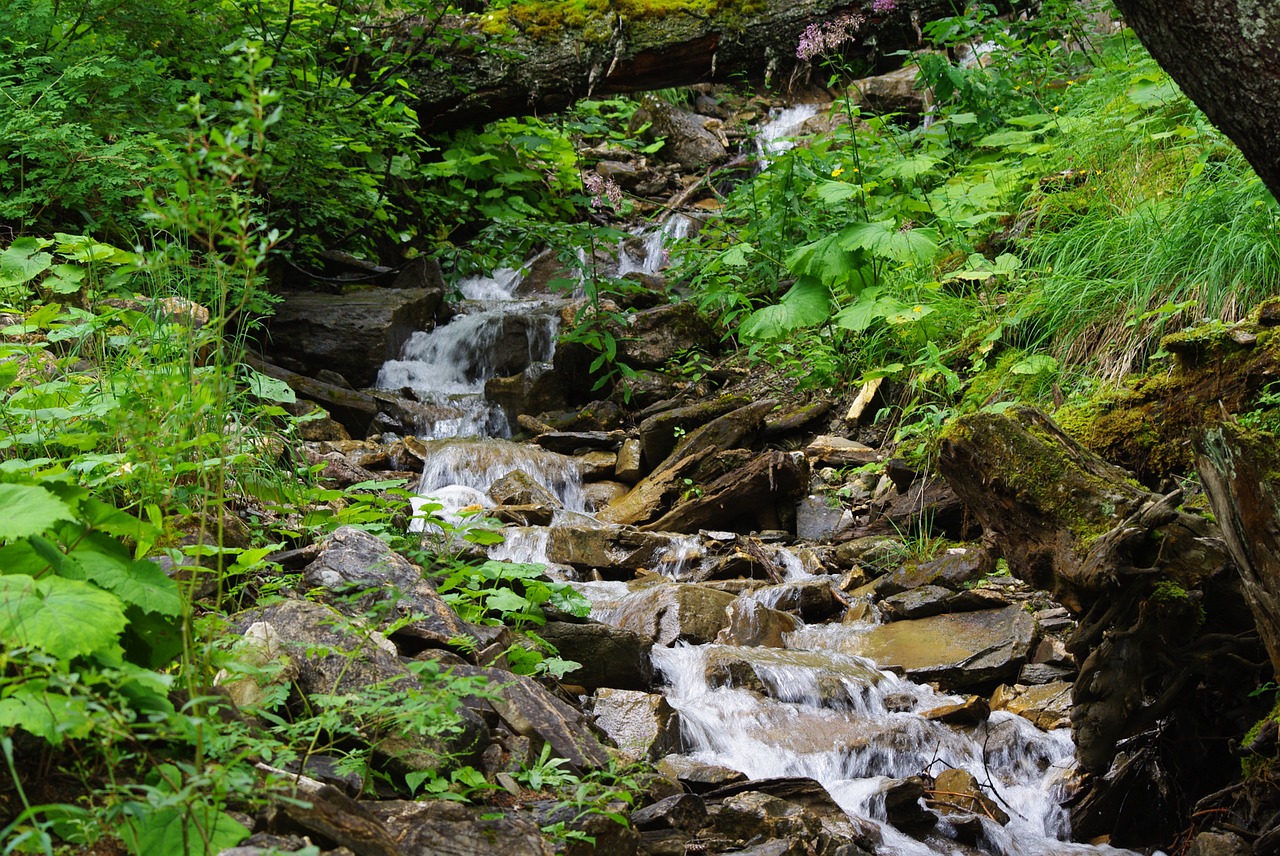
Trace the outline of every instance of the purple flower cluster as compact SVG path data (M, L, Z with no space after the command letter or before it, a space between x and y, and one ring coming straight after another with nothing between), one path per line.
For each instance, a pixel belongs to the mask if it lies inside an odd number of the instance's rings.
M584 173L583 180L585 188L592 197L591 203L593 208L599 208L603 206L606 199L616 211L623 205L623 192L620 186L610 178L605 178L595 172Z
M878 14L886 14L893 11L897 8L897 0L874 0L872 11Z
M810 24L801 35L796 54L800 59L808 61L821 54L835 49L853 39L866 20L863 15L852 12L846 12L830 21ZM886 0L877 0L877 4ZM896 4L896 0L888 0Z

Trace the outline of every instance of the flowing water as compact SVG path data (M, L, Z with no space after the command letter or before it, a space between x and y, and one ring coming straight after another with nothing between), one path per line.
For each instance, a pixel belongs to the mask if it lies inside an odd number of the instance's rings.
M653 649L653 660L670 704L679 714L687 752L698 760L739 770L752 778L799 776L818 780L847 812L881 824L884 854L973 853L950 839L945 819L925 840L911 838L884 822L884 786L893 779L958 767L971 772L1010 817L1007 827L985 819L978 847L981 852L1025 856L1126 851L1068 843L1068 819L1060 804L1075 764L1068 730L1043 732L1021 717L998 711L982 726L953 727L924 718L925 711L960 700L878 669L872 661L850 654L849 637L861 632L857 624L811 625L784 636L784 648L744 648L716 644ZM410 338L400 359L386 363L379 378L379 387L410 390L439 414L418 428L429 449L415 507L430 505L454 524L470 509L492 507L488 487L513 470L523 470L558 498L557 525L603 526L588 515L580 470L572 458L502 439L511 433L504 414L483 398L486 379L551 359L562 301L518 296L523 272L503 269L490 277L473 277L456 284L464 298L453 321ZM655 274L662 268L667 244L688 232L689 220L673 217L660 229L635 235L620 245L617 274ZM783 581L743 596L761 607L780 604L815 579L803 553L768 544L758 546ZM550 529L538 527L508 527L505 542L490 549L493 559L546 563ZM655 569L670 580L696 579L707 551L697 536L677 538ZM576 583L593 604L594 619L612 622L635 592L634 583L598 581ZM786 150L790 136L818 110L812 104L781 111L758 139L762 159ZM747 662L759 681L753 689L708 681L709 664L726 655Z

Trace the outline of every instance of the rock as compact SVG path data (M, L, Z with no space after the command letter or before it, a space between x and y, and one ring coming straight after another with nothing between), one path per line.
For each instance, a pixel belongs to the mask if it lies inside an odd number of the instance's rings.
M773 398L751 403L711 420L678 439L667 457L652 467L656 473L666 470L685 458L693 456L706 449L721 451L734 448L750 435L758 430L764 418L778 403Z
M540 506L554 509L562 507L560 500L550 491L525 471L517 469L508 473L493 483L488 490L488 495L499 505L532 506Z
M615 578L632 578L638 569L652 569L667 560L674 559L688 548L687 540L666 533L641 531L628 527L601 528L589 527L557 526L550 530L546 550L547 560L585 571L596 571Z
M343 293L291 292L283 295L267 324L268 353L273 361L300 374L313 375L325 368L336 370L357 387L373 386L383 362L399 357L402 346L414 332L431 328L444 294L442 285L425 288L357 288Z
M553 363L535 362L527 366L520 373L504 377L492 377L485 382L485 398L502 408L509 424L515 424L520 415L561 409L567 406L567 395L562 377L554 370Z
M656 764L658 771L665 775L677 780L692 793L704 794L726 786L748 781L746 775L736 770L699 761L684 755L668 755Z
M1004 710L1024 717L1043 730L1050 730L1069 726L1072 700L1072 684L1062 681L1035 686L1000 686L992 696L991 707L997 710Z
M884 380L882 376L863 383L844 417L846 424L857 424L864 421L864 416L869 416L869 409L876 399ZM876 408L871 408L870 413L874 414Z
M323 696L370 694L371 688L412 696L423 693L419 680L399 660L392 645L380 634L352 621L326 605L311 602L288 600L233 616L231 628L244 635L254 625L268 625L275 637L283 641L283 650L298 668L294 685L313 707L324 709ZM389 717L368 727L366 735L376 753L402 771L447 769L451 763L465 762L488 743L488 730L483 721L463 707L456 712L459 729L445 738L435 735L440 729L418 730L416 720Z
M809 460L812 466L826 466L839 467L859 466L880 461L882 457L877 451L861 443L841 437L830 435L823 435L816 438L805 448L804 453Z
M849 94L857 103L864 105L878 114L895 113L918 119L924 115L933 104L930 89L917 87L917 70L914 63L910 63L899 69L882 75L859 79L851 84Z
M683 460L671 468L660 473L654 473L640 480L626 495L598 513L597 518L605 522L623 524L639 524L653 519L667 506L690 489L685 479L691 482L699 467L712 457L712 450L707 449L702 453Z
M1071 681L1077 673L1074 668L1066 668L1045 664L1029 663L1022 666L1018 674L1017 683L1027 685L1040 685L1049 684L1058 681Z
M686 304L666 304L652 309L639 311L631 315L627 328L618 330L618 359L635 369L661 369L681 352L693 348L701 348L709 352L714 351L717 343L717 337L708 324Z
M1012 681L1029 653L1034 640L1034 623L1030 615L1020 607L1010 606L1003 609L943 615L876 626L860 636L850 637L854 653L870 658L883 668L900 671L915 681L934 681L951 691L987 686L1000 681Z
M766 418L763 428L763 435L766 440L774 440L799 431L811 423L827 415L833 406L829 400L821 400L813 403L787 409L770 415Z
M712 810L716 829L735 839L750 840L757 837L783 839L782 844L801 847L795 851L798 855L812 852L842 853L849 854L878 853L881 842L880 830L871 822L852 817L844 812L821 784L811 779L797 777L759 780L726 786L705 796L709 803L718 798L721 804ZM784 848L781 853L793 852Z
M738 395L721 395L711 399L690 405L667 409L644 418L638 426L639 438L644 457L652 467L665 460L674 448L678 439L692 430L732 411L737 410L751 403L749 397Z
M636 690L648 689L652 680L652 667L649 657L651 643L637 633L621 628L595 622L577 623L550 621L536 630L538 635L552 645L563 658L580 663L581 667L570 674L572 682L591 690L603 687Z
M353 463L340 453L332 452L317 454L305 445L302 450L303 456L311 466L319 465L322 467L317 474L317 478L332 487L345 488L353 485L379 479L376 474Z
M232 661L243 667L233 672L224 668L215 676L214 685L222 688L239 709L251 714L273 695L271 688L287 687L298 677L299 669L275 627L270 622L254 622L245 629L241 637L232 644L229 654Z
M1185 852L1185 856L1253 856L1255 850L1239 836L1231 832L1214 831L1199 832L1193 839Z
M950 815L976 814L987 817L1002 825L1008 824L1010 817L995 802L983 792L973 775L964 769L953 768L942 771L936 778L926 800L929 806L945 816Z
M587 451L616 451L627 438L625 432L618 430L608 431L553 431L538 435L534 440L539 446L550 451L568 455L574 455Z
M836 539L843 532L851 530L854 524L853 515L848 509L844 508L834 494L828 495L811 495L799 500L796 516L796 536L802 541L828 541Z
M871 535L856 538L838 545L834 554L834 559L837 564L847 567L855 564L878 573L897 562L903 553L903 546L900 539L881 535Z
M282 404L283 408L296 417L308 416L309 418L295 422L299 438L305 442L312 441L349 441L351 438L346 428L331 417L330 413L314 401L299 399L295 402Z
M385 606L391 607L383 621L408 620L394 633L437 647L448 647L455 638L468 635L470 630L436 592L435 588L425 580L421 569L390 549L384 542L361 529L344 526L334 531L321 545L317 558L303 569L303 579L308 586L322 590L322 601L366 612Z
M386 800L368 802L368 810L393 834L398 846L394 852L403 856L462 856L550 856L553 852L536 823L530 819L497 811L489 806L471 806L451 801L407 801Z
M691 833L700 830L708 819L707 807L703 799L695 794L682 793L673 795L631 812L631 822L638 830L669 829L676 829Z
M657 586L630 598L622 604L616 617L617 626L637 633L660 646L669 647L681 641L693 644L703 644L714 641L719 632L729 625L726 609L735 599L733 595L694 585L682 584Z
M887 597L924 586L935 585L944 587L954 591L960 589L964 583L979 580L994 569L994 561L986 550L978 548L958 548L949 550L941 556L920 561L908 561L896 570L880 578L876 585L877 595Z
M587 810L570 800L545 800L531 804L533 819L538 827L545 829L562 829L567 834L564 843L555 845L556 852L565 856L589 856L599 853L621 856L636 856L641 838L640 833L629 825L616 819L625 816L629 806L620 800L614 800L600 805L593 810ZM478 851L476 856L482 853L487 856L487 851Z
M490 682L489 690L493 695L484 700L515 734L550 745L556 757L563 758L577 771L583 772L609 766L611 755L594 734L586 717L579 711L554 696L532 678L502 670L463 666L454 666L454 675L486 677Z
M991 707L987 701L979 696L970 696L964 702L946 705L931 709L920 714L926 719L961 726L978 725L986 721L990 717Z
M584 453L577 456L578 461L584 481L596 481L614 477L617 460L617 453L597 450Z
M652 123L650 133L655 138L666 137L666 144L661 151L663 158L672 161L687 170L698 170L720 163L728 157L727 144L722 131L719 135L711 128L720 129L720 120L687 112L653 98L646 98L643 109Z
M727 608L729 624L717 636L717 643L740 646L761 646L779 648L784 646L784 634L794 632L800 625L797 619L785 613L765 606L751 597L738 597Z
M812 705L840 709L849 707L851 695L862 696L862 689L877 684L881 679L881 673L864 665L858 659L834 657L822 652L778 648L718 646L709 651L706 679L710 687L726 686L754 691L764 696L786 701L804 699ZM820 735L828 740L831 734Z
M922 802L925 792L925 780L918 775L906 778L890 780L884 783L882 790L884 797L884 809L887 822L903 831L916 831L933 827L937 822L937 816L925 808Z
M596 695L593 712L595 724L604 731L619 749L635 758L654 760L664 755L681 752L682 746L678 715L662 695L628 690L601 688Z
M806 579L765 587L757 590L755 596L757 600L776 609L797 614L806 622L817 622L830 618L842 609L843 605L835 596L831 578Z
M594 512L601 510L625 496L629 493L629 486L618 481L604 480L591 482L584 484L583 491L584 499L587 509Z
M779 504L788 503L804 490L808 482L808 468L803 455L772 450L761 453L746 466L720 477L702 489L702 494L685 500L654 522L643 525L644 529L661 531L692 532L702 528L723 529L747 528L759 522L759 515L775 510Z
M633 485L644 475L641 462L642 449L641 440L634 438L628 438L620 446L615 464L615 477L620 481Z
M541 527L550 526L554 519L555 509L551 507L538 505L501 505L485 511L486 516L491 517L506 525L524 527Z
M937 585L926 585L921 587L908 590L884 599L879 605L883 613L892 620L916 619L934 615L997 608L1008 604L997 590L981 589L965 590L957 592Z

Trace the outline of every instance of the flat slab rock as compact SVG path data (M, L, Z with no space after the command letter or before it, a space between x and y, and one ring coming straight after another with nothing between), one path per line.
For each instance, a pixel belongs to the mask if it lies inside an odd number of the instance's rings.
M849 636L844 646L849 652L868 657L887 670L898 671L917 681L935 681L948 690L978 687L1001 681L1012 682L1031 651L1036 633L1034 619L1022 607L1010 606L1002 609L977 611L889 623Z

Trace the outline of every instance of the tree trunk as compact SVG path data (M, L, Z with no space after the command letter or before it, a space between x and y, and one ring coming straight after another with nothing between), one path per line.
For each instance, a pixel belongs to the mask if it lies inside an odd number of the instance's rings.
M785 87L809 81L810 67L796 58L797 42L807 26L846 11L861 13L866 20L851 48L866 59L919 43L916 22L952 12L950 4L936 0L902 0L891 13L872 14L870 0L763 0L754 4L723 3L710 14L690 8L634 14L620 10L636 6L611 3L609 12L572 23L519 21L509 9L500 35L486 36L480 29L488 15L449 20L449 25L468 35L457 40L453 49L421 61L410 75L418 101L416 107L425 127L434 131L480 124L504 116L548 113L563 109L579 99L705 83L748 81ZM439 61L447 61L449 73L441 73ZM817 82L825 83L825 71L817 72Z
M1244 596L1250 607L1276 677L1280 677L1280 507L1273 482L1275 476L1272 468L1280 453L1274 438L1249 432L1235 424L1223 424L1207 431L1199 450L1198 467L1203 485L1228 547L1240 572Z
M1219 129L1234 141L1272 193L1280 197L1280 61L1280 12L1273 3L1253 0L1115 0L1126 20L1154 57Z

